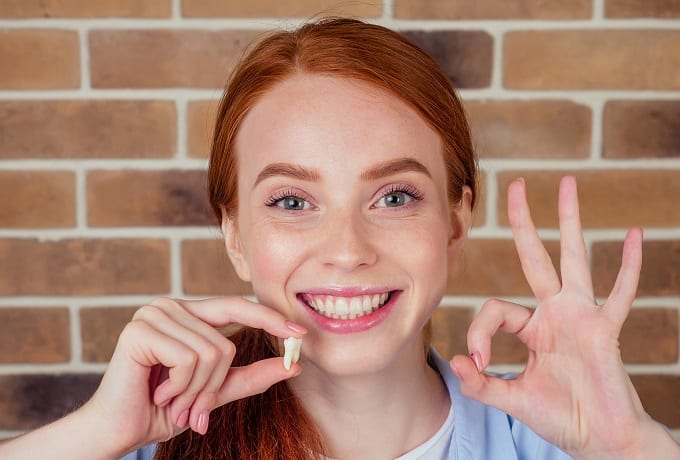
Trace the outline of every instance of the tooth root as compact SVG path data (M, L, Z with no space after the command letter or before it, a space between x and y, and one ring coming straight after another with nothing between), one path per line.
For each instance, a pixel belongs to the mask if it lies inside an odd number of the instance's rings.
M302 339L296 338L291 336L283 341L284 347L283 365L286 370L290 370L291 364L296 363L299 359Z

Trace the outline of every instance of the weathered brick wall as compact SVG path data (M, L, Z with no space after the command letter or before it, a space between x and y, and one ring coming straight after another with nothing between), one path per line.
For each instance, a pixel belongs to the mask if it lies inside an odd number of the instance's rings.
M678 315L680 299L680 2L676 0L478 0L244 1L182 0L0 0L0 435L5 436L33 427L75 406L95 387L120 331L136 307L158 295L185 297L249 293L249 288L234 278L203 196L204 172L212 112L229 69L245 44L272 27L295 24L319 12L353 14L403 31L441 61L467 103L484 171L483 193L462 272L452 274L449 290L435 318L435 341L445 355L465 351L465 330L473 314L489 296L500 296L531 304L532 299L517 262L505 211L505 187L517 175L527 178L534 215L551 252L557 255L556 183L565 171L578 175L586 241L590 249L597 295L606 296L616 274L625 229L637 225L645 227L644 264L638 299L621 338L622 354L647 409L673 429L680 430L680 379ZM501 336L494 343L494 362L498 369L518 369L526 355L513 337Z

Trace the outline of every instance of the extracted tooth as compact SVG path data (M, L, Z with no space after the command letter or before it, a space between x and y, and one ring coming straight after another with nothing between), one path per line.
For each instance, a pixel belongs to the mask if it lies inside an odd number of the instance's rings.
M284 355L283 360L285 369L290 371L291 364L296 363L299 359L302 340L301 338L296 338L291 336L284 340Z

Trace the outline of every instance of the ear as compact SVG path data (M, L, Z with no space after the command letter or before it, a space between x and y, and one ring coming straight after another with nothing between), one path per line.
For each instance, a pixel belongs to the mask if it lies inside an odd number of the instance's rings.
M231 262L236 272L240 279L246 282L250 282L251 280L249 267L243 253L237 225L235 219L229 215L223 207L221 208L222 216L222 221L221 226L227 252Z
M450 232L448 246L448 250L450 262L455 263L466 240L472 221L472 211L471 207L472 199L472 192L469 186L463 186L462 191L461 198L459 202L451 205L450 210Z

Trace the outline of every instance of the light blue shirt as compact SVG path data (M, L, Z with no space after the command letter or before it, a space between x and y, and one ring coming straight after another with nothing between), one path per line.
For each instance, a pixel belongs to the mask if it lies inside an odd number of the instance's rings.
M460 390L460 382L450 368L449 363L432 350L432 361L446 383L454 410L454 427L447 454L442 460L567 460L571 458L561 450L541 438L525 425L499 410L463 396ZM122 460L151 460L156 447L152 445L126 455Z

